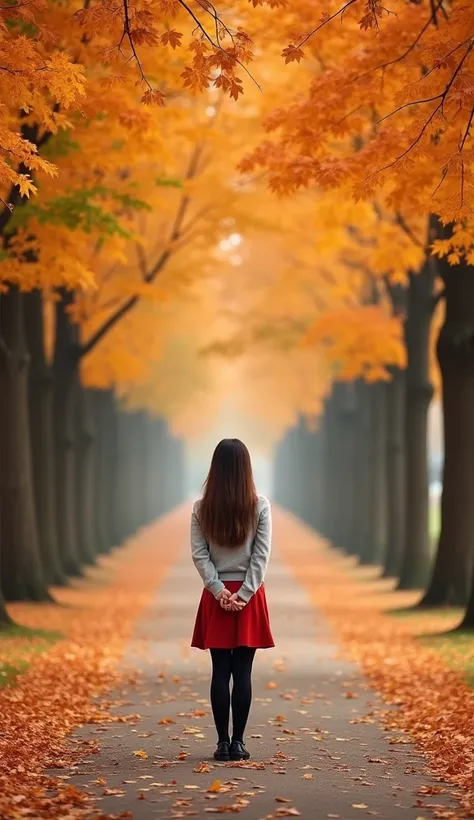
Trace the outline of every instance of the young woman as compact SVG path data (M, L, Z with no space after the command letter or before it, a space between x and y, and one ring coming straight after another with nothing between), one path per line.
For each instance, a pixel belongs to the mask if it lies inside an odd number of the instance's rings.
M194 504L191 522L191 544L193 561L204 583L204 588L198 609L192 642L193 647L210 650L212 660L211 703L219 741L213 757L220 761L249 759L250 755L244 744L244 734L252 700L251 673L256 649L274 647L263 584L271 549L271 511L268 499L256 494L249 451L239 439L223 439L216 448L205 484L203 498ZM231 706L233 728L231 741L229 735L229 723ZM233 681L232 696L229 691L231 677Z

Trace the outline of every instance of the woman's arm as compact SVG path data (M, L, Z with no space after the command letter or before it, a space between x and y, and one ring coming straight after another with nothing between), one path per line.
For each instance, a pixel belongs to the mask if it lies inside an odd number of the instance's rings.
M219 580L217 570L211 559L208 545L202 533L198 518L196 514L196 505L194 505L191 518L191 546L192 558L197 570L201 577L205 588L211 592L218 599L225 587L222 581Z
M271 550L272 529L271 506L266 498L260 512L252 553L245 579L238 593L238 597L247 603L259 588L263 582L269 561Z

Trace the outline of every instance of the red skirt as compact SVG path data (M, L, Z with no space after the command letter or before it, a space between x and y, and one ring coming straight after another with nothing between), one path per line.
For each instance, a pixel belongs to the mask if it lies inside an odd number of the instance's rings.
M272 636L264 586L262 585L242 610L235 612L226 611L208 590L204 589L202 594L197 613L191 646L200 649L232 649L242 646L257 648L271 648L275 645ZM241 588L241 581L226 581L225 585L233 594Z

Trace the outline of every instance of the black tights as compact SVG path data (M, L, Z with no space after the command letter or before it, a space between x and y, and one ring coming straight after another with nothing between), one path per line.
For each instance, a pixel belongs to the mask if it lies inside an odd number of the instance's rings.
M233 730L232 739L242 741L250 709L252 696L251 673L256 649L242 646L232 650L222 649L210 649L213 667L210 694L213 714L219 741L229 741L229 725L230 709L232 705ZM232 696L230 694L230 681L231 675L233 679Z

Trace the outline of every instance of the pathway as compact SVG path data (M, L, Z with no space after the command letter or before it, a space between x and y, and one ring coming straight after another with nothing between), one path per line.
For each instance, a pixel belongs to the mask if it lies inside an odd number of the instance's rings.
M410 744L388 744L387 732L369 715L380 703L353 665L337 657L337 649L326 626L293 576L291 568L280 562L276 526L274 556L266 585L277 649L258 652L255 669L254 702L246 739L253 756L248 765L216 764L212 759L215 737L208 700L209 659L206 653L187 648L201 584L188 556L188 510L183 511L181 543L156 546L176 551L176 562L126 653L125 664L140 670L117 696L116 713L124 716L124 722L83 727L71 741L78 744L99 740L99 753L85 756L68 781L93 794L95 805L106 813L131 812L134 820L195 816L205 818L215 813L240 812L249 820L287 816L357 820L364 816L408 820L430 816L426 809L416 807L417 790L431 782L423 772L424 762ZM438 796L432 802L444 803Z

